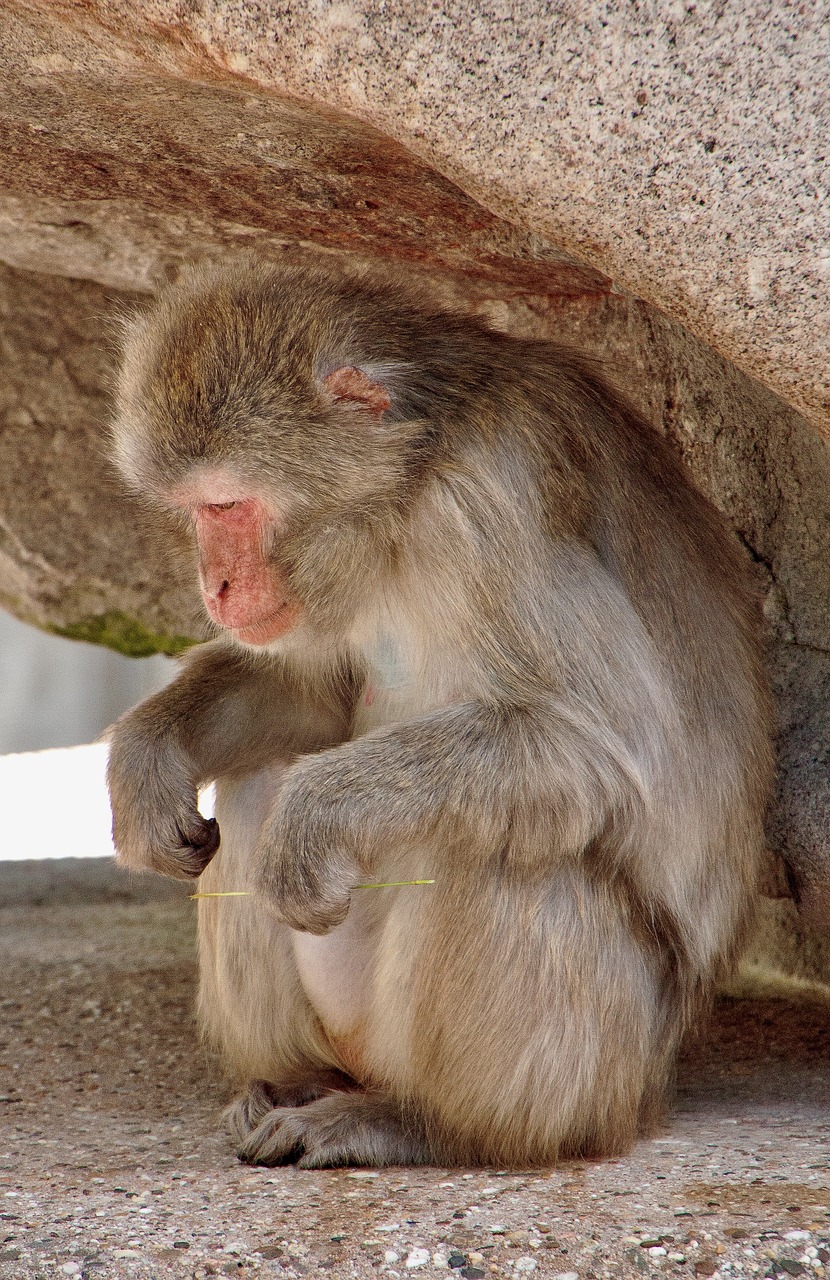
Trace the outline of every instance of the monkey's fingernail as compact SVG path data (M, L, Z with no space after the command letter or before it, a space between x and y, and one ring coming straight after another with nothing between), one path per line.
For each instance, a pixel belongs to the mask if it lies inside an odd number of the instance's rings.
M220 832L218 823L216 819L212 818L205 820L203 831L205 837L200 843L204 852L215 853L220 844Z

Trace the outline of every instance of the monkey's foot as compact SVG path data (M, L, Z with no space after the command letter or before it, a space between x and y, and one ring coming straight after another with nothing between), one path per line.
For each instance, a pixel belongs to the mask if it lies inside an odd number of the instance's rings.
M380 1096L357 1092L347 1093L335 1092L297 1107L273 1107L244 1138L238 1150L239 1159L249 1164L276 1165L295 1162L302 1168L318 1168L348 1165L371 1166L428 1163L431 1157L426 1142L406 1131L396 1105Z
M225 1109L225 1118L237 1138L243 1142L269 1113L279 1108L298 1108L335 1091L342 1093L359 1088L349 1077L336 1070L311 1070L286 1077L277 1083L258 1080L251 1083L246 1094L237 1099Z

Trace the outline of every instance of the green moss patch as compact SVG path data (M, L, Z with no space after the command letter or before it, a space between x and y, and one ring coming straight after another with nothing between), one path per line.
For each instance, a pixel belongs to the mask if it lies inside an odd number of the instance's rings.
M160 635L150 631L132 618L117 611L110 611L63 627L52 626L48 629L59 636L105 646L125 655L133 657L146 657L158 653L174 656L181 653L197 642L192 637Z

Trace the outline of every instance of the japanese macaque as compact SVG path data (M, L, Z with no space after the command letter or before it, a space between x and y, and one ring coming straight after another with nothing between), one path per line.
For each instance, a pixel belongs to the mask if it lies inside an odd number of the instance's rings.
M562 347L504 336L475 319L441 310L396 277L256 265L192 274L128 324L112 442L120 472L145 501L176 514L194 533L202 598L219 637L192 651L177 679L115 726L108 774L120 862L198 881L200 892L249 891L249 897L205 897L199 904L201 1022L239 1090L230 1113L243 1161L314 1166L436 1162L524 1166L621 1152L660 1116L679 1040L744 939L763 850L762 815L771 769L768 699L761 667L757 604L741 550L717 513L694 489L664 443L604 383L594 367ZM216 820L199 815L197 787L216 779ZM356 887L415 880L435 881L415 887Z

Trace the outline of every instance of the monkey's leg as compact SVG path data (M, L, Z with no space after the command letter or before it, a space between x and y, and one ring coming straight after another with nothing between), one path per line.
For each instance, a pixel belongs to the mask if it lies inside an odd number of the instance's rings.
M622 892L570 863L543 877L527 879L494 869L474 879L448 872L419 898L400 896L388 920L366 1057L375 1079L384 1079L391 1095L408 1099L422 1117L435 1158L443 1163L549 1164L572 1155L608 1155L626 1150L636 1136L642 1113L664 1086L679 1031L679 1005L660 946L645 936Z
M423 1163L430 1158L426 1143L404 1126L395 1103L377 1094L366 1094L346 1072L306 993L296 959L296 948L307 949L307 938L293 934L252 898L204 898L199 903L200 987L200 1018L205 1035L220 1049L230 1075L240 1084L240 1094L225 1115L239 1143L238 1156L249 1163L274 1164L297 1160L306 1167L351 1164ZM222 781L217 788L217 815L222 833L221 849L199 883L202 892L250 888L250 868L263 817L280 783L280 767L276 766L244 778ZM341 968L336 944L329 970ZM316 939L315 947L328 951L332 942ZM359 907L343 933L348 933L358 921Z
M489 882L452 881L448 873L422 896L400 894L387 919L376 955L376 981L365 1050L369 1075L384 1082L383 1091L334 1092L302 1106L271 1106L271 1094L260 1095L238 1154L246 1162L268 1164L296 1161L305 1167L439 1162L444 1163L548 1164L574 1155L606 1156L626 1150L635 1139L645 1109L652 1109L663 1088L677 1039L678 1011L660 947L645 938L624 896L613 886L594 881L573 864L533 883L493 875Z
M289 930L261 908L254 897L205 898L199 902L200 1021L205 1037L219 1049L230 1077L240 1086L240 1096L227 1113L234 1129L241 1138L258 1125L266 1112L277 1106L298 1106L338 1088L355 1088L353 1082L343 1074L300 982ZM217 784L217 813L222 834L220 851L199 882L200 892L249 889L251 862L262 819L281 779L281 765Z

